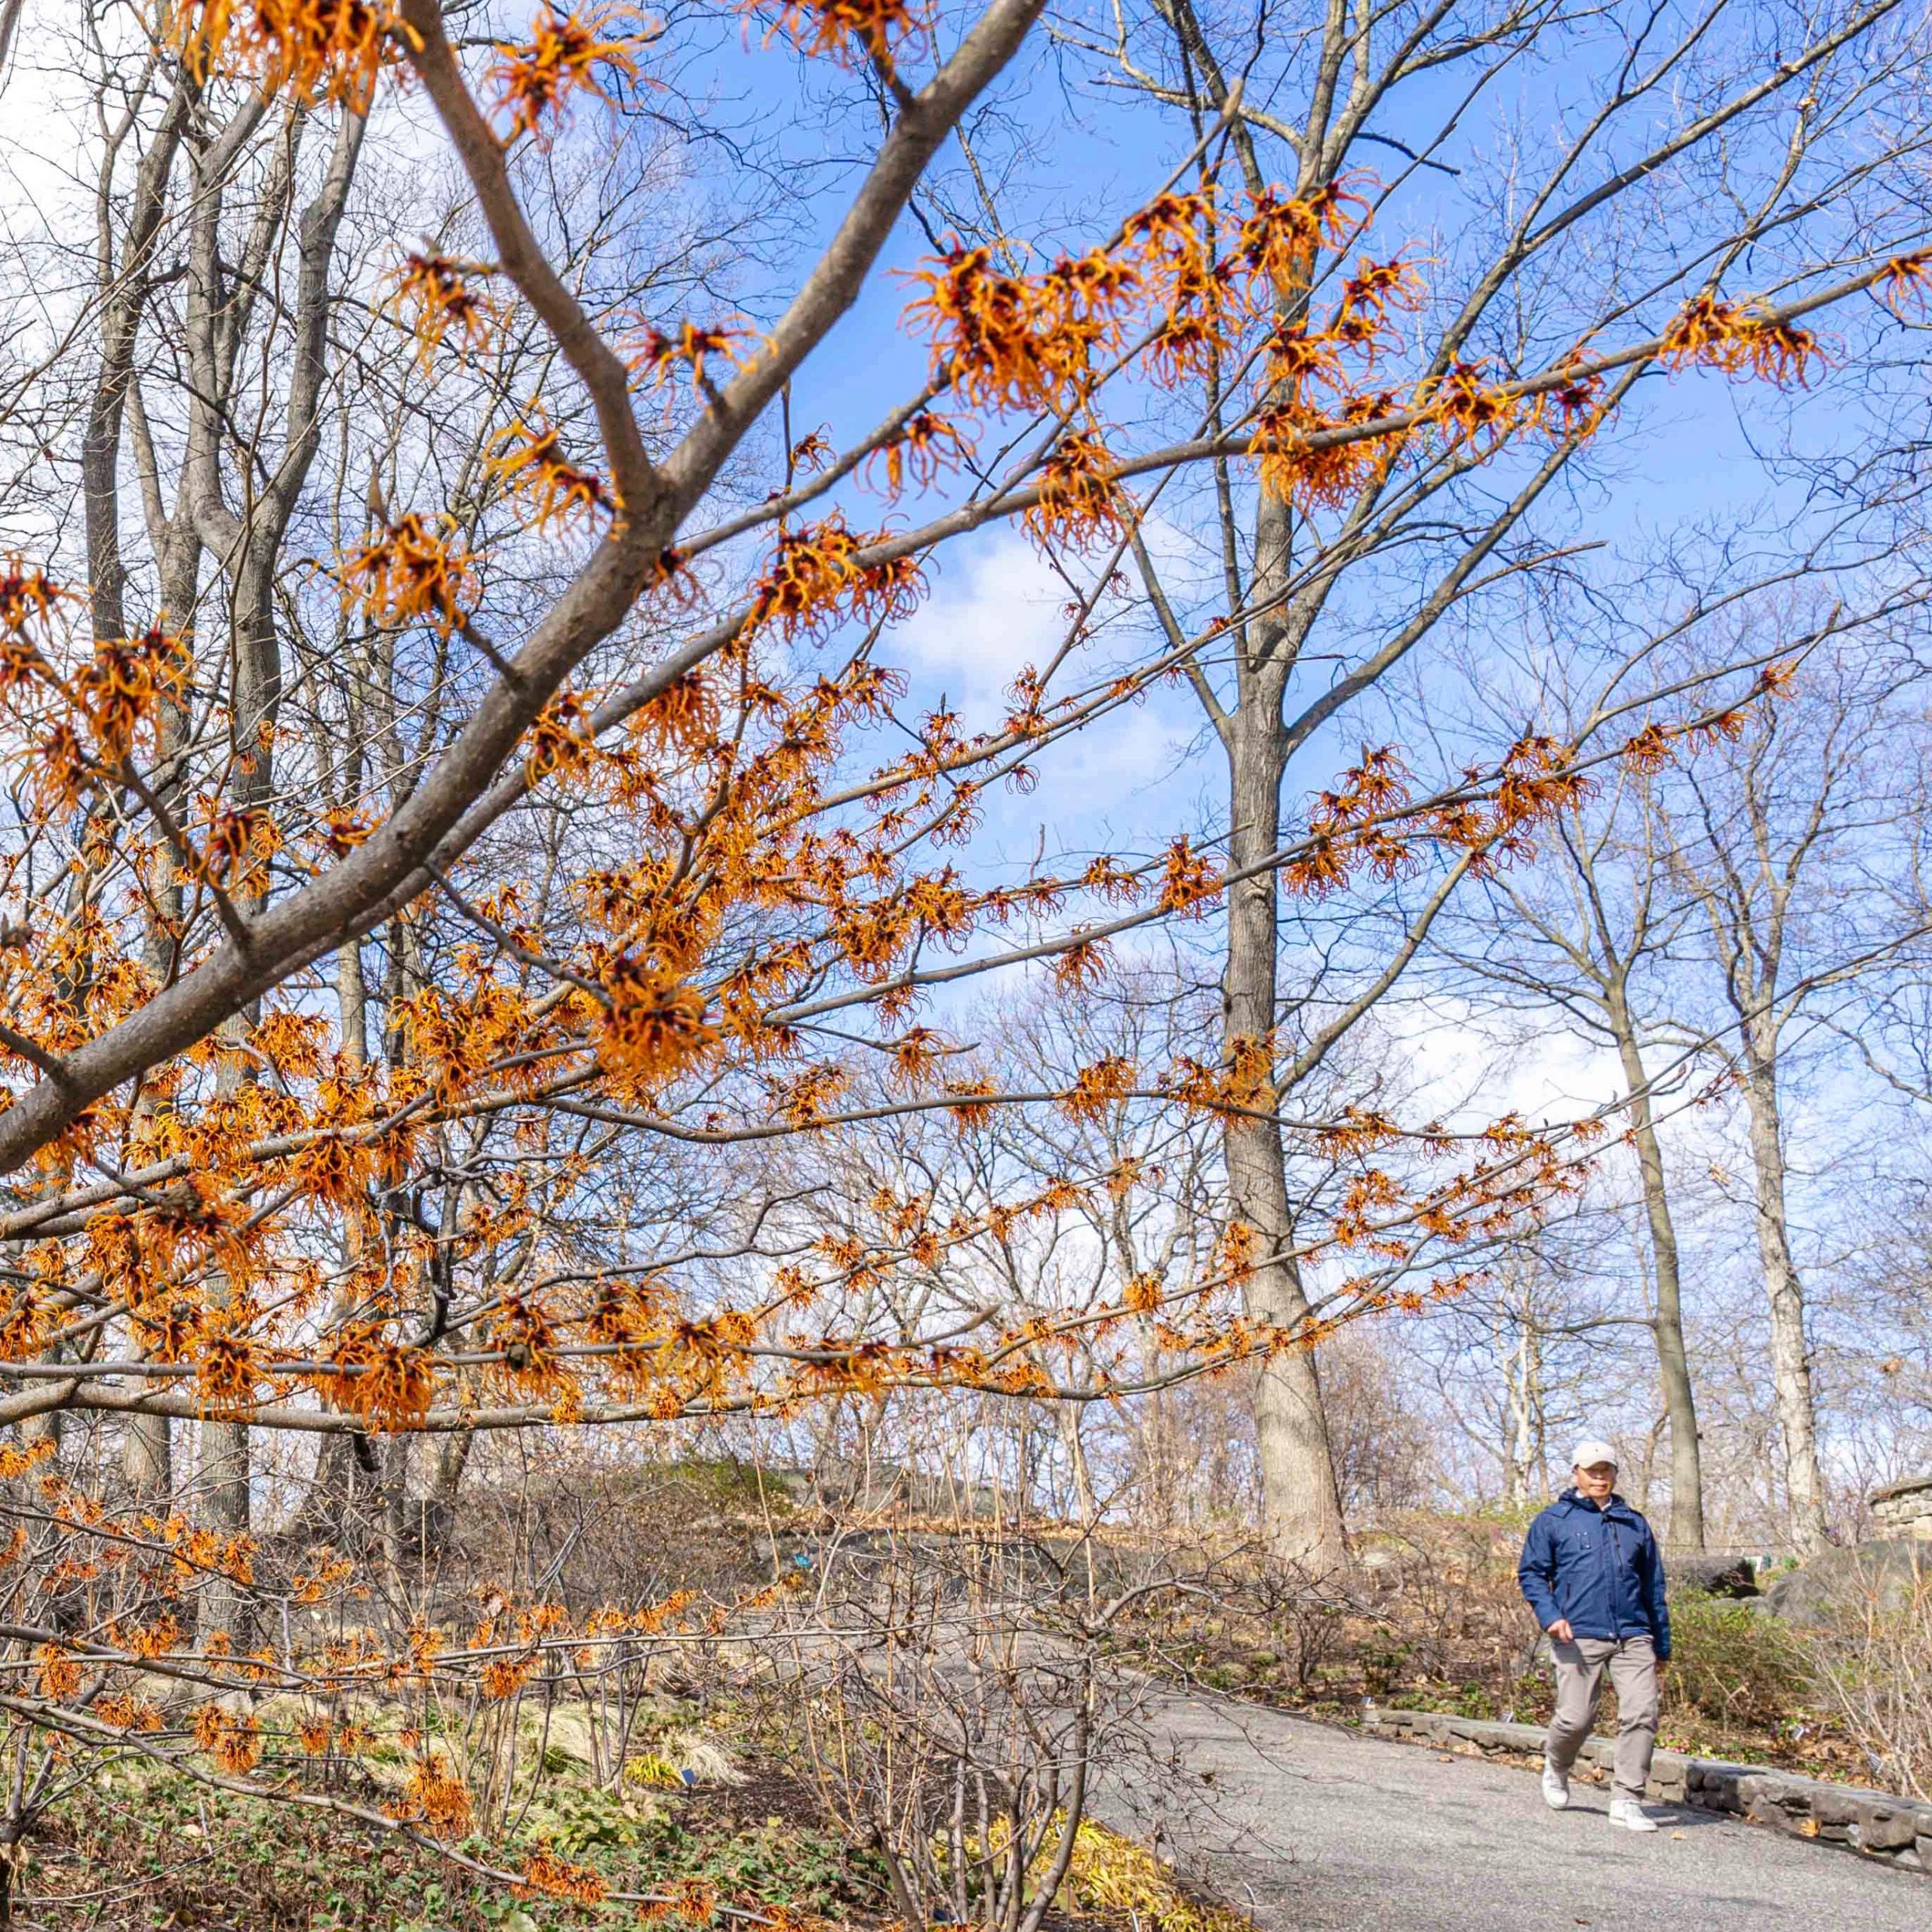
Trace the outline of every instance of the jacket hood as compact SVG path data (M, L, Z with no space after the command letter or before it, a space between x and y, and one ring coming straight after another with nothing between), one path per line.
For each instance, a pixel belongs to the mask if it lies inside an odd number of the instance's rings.
M1584 1497L1573 1487L1562 1492L1558 1500L1561 1506L1595 1511L1598 1506ZM1635 1519L1639 1514L1617 1492L1614 1492L1604 1508L1604 1514L1617 1511Z

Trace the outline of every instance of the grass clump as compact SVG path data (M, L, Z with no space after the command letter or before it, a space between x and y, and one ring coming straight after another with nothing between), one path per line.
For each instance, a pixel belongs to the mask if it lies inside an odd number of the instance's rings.
M1078 1827L1063 1895L1069 1897L1076 1914L1124 1920L1154 1932L1254 1932L1251 1923L1230 1908L1199 1897L1182 1886L1172 1870L1145 1847L1088 1818Z

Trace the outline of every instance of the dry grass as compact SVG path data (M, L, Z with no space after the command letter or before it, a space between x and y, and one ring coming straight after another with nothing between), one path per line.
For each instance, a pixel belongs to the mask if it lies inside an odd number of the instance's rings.
M1172 1869L1146 1847L1089 1819L1080 1825L1066 1888L1076 1913L1129 1921L1137 1928L1152 1928L1152 1932L1254 1932L1251 1922L1223 1904L1197 1895L1181 1885Z
M1818 1694L1869 1761L1872 1777L1886 1788L1932 1800L1932 1550L1927 1561L1902 1595L1886 1596L1874 1592L1865 1601L1848 1604L1808 1636L1807 1651Z

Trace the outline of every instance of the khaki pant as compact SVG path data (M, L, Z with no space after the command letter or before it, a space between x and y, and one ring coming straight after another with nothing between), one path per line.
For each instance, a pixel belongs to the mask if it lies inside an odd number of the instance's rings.
M1620 1727L1614 1758L1614 1795L1619 1799L1642 1799L1654 1749L1660 1707L1657 1668L1652 1638L1643 1636L1617 1641L1584 1637L1552 1644L1556 1672L1556 1707L1546 1740L1546 1758L1567 1774L1592 1730L1606 1672L1617 1694Z

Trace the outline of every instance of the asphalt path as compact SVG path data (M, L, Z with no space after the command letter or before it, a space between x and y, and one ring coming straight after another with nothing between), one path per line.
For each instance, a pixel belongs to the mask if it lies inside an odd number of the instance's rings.
M1587 1926L1624 1932L1932 1932L1932 1876L1889 1870L1858 1857L1692 1808L1652 1807L1666 1825L1655 1835L1635 1835L1608 1824L1607 1787L1574 1783L1571 1809L1551 1812L1531 1770L1354 1735L1253 1706L1191 1697L1161 1700L1155 1721L1175 1762L1205 1783L1173 1810L1161 1791L1107 1792L1100 1807L1143 1832L1155 1826L1185 1869L1198 1872L1269 1932L1528 1932Z

